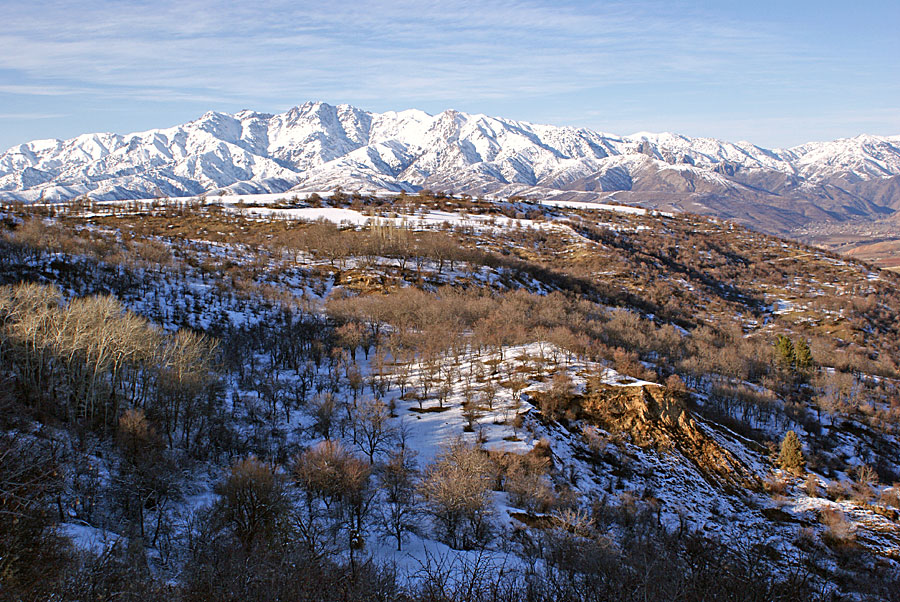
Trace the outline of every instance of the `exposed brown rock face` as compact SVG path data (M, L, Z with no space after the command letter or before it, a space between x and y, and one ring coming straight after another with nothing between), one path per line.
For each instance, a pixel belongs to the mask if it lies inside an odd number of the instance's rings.
M620 386L598 385L582 400L582 409L586 418L612 433L627 433L635 445L654 448L661 452L676 450L693 463L710 483L731 490L737 489L758 488L759 479L732 454L699 428L684 402L664 387L656 386L624 387Z

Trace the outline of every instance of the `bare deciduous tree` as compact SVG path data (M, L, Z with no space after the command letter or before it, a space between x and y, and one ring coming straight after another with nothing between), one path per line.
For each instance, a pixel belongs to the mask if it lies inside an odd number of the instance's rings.
M404 445L390 453L387 460L380 470L378 481L384 496L384 501L381 507L382 526L387 534L395 539L397 544L397 551L402 551L402 545L407 533L411 532L415 527L416 503L416 470L415 451Z
M439 536L452 547L467 549L485 542L490 532L490 518L492 514L491 487L493 481L494 465L483 451L457 440L444 449L434 462L426 467L419 489L438 528Z
M390 422L391 418L388 406L379 400L362 400L357 406L352 417L353 440L369 460L369 464L374 464L376 454L386 451L389 443L395 434L395 430Z
M306 523L303 528L312 533L319 531L318 523L325 519L331 521L333 539L337 539L338 532L344 531L352 564L355 558L355 551L364 546L367 521L376 493L371 484L371 466L347 451L339 442L327 440L301 454L295 459L292 469L293 479L305 490L306 498L303 519Z
M280 476L264 463L251 456L238 462L233 466L229 475L217 488L217 492L222 497L215 508L225 527L229 528L245 550L250 550L258 543L271 542L281 534L285 528L289 505Z

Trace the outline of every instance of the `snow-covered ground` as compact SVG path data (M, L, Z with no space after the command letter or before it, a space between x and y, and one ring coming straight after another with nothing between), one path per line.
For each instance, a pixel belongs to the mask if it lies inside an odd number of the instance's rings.
M451 384L441 403L433 383L426 400L402 397L395 377L386 389L383 400L393 405L392 429L405 432L406 444L416 451L420 468L433 461L448 442L460 438L496 453L527 454L539 444L549 446L556 484L576 491L584 508L601 498L612 509L633 505L658 509L659 522L674 531L687 527L723 541L751 541L769 544L785 558L800 558L796 542L801 524L819 534L826 532L818 517L827 508L839 510L853 522L857 540L885 558L897 558L896 524L864 504L805 495L794 481L781 498L758 490L728 491L695 461L677 450L660 451L578 421L542 420L535 400L548 389L552 372L566 372L576 394L584 392L587 379L600 376L602 383L627 390L658 385L624 376L603 363L585 361L549 343L536 340L530 344L504 347L501 361L497 351L466 350L458 358L446 357L429 367L421 357L404 366L398 358L386 357L391 371L406 370L411 386L423 389L423 380L435 378ZM145 281L121 297L130 307L169 329L186 326L207 329L265 324L279 318L279 303L252 291L243 295L220 288L198 269L173 270L156 266L140 268ZM272 207L284 194L255 197L247 195L205 199L251 218L281 217L307 221L323 220L352 227L390 223L415 229L471 228L482 233L516 228L552 229L580 239L572 228L553 219L536 220L432 210L404 214L388 209L377 215L345 208ZM286 261L277 250L260 249L258 257L241 243L216 243L197 239L184 241L180 250L195 252L200 260L212 258L240 265L258 260L267 266L258 273L258 283L273 287L313 312L335 289L336 277L326 262L304 254ZM309 409L293 408L289 420L283 404L268 416L260 392L231 374L225 380L225 400L242 436L249 440L271 429L293 450L318 443ZM436 539L423 516L419 535L412 537L402 553L395 553L393 541L371 533L366 552L411 572L435 558L476 558L477 553L452 551ZM757 443L718 424L695 416L697 427L714 448L725 450L760 481L786 476L773 471L772 456ZM225 466L206 465L185 476L184 493L172 513L181 520L217 501L212 486L226 473ZM488 551L492 563L514 562L502 544L507 531L523 526L512 514L520 511L499 491L493 496L498 537ZM115 542L122 535L81 523L71 515L60 531L81 548L96 551ZM435 265L425 269L440 282L463 280L498 288L502 274L486 265L476 270L447 270L437 279ZM841 442L832 450L849 468L865 464L866 457L849 433L833 433ZM265 353L252 358L259 371L289 392L298 386L296 372L271 368ZM781 291L765 297L764 311L779 315L807 309ZM473 419L463 408L468 394L481 396L489 384L495 391L490 407L481 402ZM588 205L633 216L639 221L647 214L640 208ZM364 379L372 375L372 361L359 349L356 362ZM43 267L43 278L63 277L59 262ZM749 425L776 437L784 428L748 421ZM526 381L517 400L509 375L523 375ZM392 260L382 257L365 269L376 271L393 265ZM361 271L365 264L351 257L344 271ZM532 292L547 292L539 282L521 284ZM769 391L754 383L736 383L762 394ZM164 553L152 549L149 555L162 566ZM801 420L787 425L806 436ZM349 401L347 388L338 393L338 401ZM826 416L819 427L829 433ZM697 398L701 405L706 395L698 390ZM344 435L346 446L353 448L352 439Z

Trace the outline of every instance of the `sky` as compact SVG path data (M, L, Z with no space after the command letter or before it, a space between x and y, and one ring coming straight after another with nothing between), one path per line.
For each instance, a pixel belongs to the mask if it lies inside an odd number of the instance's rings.
M852 3L828 0L680 1L465 0L364 2L353 0L336 1L94 0L87 2L0 0L0 149L38 138L69 138L85 132L128 132L173 126L196 118L209 110L235 112L244 108L276 114L309 100L351 104L375 112L416 108L435 114L448 108L532 122L584 127L619 134L648 131L749 141L771 148L866 134L900 135L900 1L862 0Z

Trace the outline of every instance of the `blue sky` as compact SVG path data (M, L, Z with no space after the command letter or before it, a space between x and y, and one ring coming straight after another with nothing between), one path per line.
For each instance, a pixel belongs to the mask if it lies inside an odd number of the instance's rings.
M36 138L65 138L92 131L129 132L184 123L209 110L280 112L308 100L347 103L372 111L418 108L434 113L450 108L541 123L582 126L607 132L668 131L733 140L744 139L771 148L859 134L900 134L900 3L895 0L846 2L793 0L734 2L729 0L592 2L515 0L472 2L463 0L374 2L282 0L237 3L208 0L93 1L81 2L4 0L0 6L0 149Z

